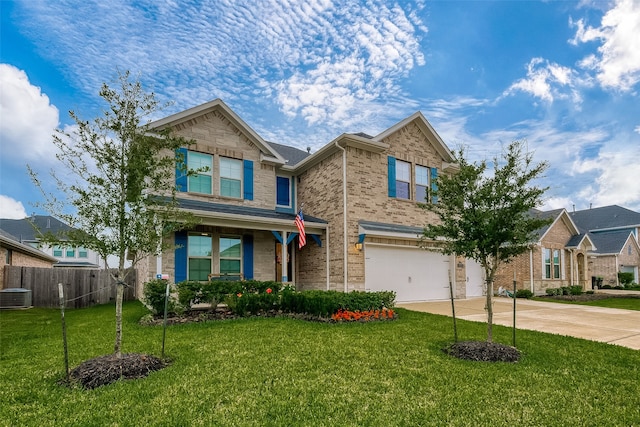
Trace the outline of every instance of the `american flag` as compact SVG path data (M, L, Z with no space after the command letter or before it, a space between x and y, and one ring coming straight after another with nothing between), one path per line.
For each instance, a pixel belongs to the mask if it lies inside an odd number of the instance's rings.
M306 243L306 237L304 219L302 209L301 207L298 213L295 218L294 222L299 232L298 241L298 246L300 250Z

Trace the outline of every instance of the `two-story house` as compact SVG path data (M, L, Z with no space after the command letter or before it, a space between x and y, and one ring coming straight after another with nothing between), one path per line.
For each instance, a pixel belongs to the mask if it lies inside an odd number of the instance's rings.
M449 298L449 281L454 283L457 297L483 294L482 277L477 264L418 248L423 225L437 218L418 206L419 202L437 203L430 190L437 175L455 172L456 166L452 153L422 114L417 112L376 136L361 134L342 134L312 154L295 148L267 142L219 99L151 123L151 129L172 128L176 133L195 143L181 150L188 167L201 173L185 176L178 167L175 176L180 206L200 218L200 224L191 230L174 233L175 251L151 258L141 266L142 276L150 279L161 273L168 274L171 280L205 280L211 275L242 275L245 279L276 280L293 283L299 289L370 290L395 290L399 302ZM299 247L299 235L294 219L301 207L304 214L306 245Z
M17 238L22 243L37 249L55 258L57 261L53 266L57 268L63 267L72 268L99 268L101 264L100 256L95 252L86 248L68 245L50 246L43 244L40 240L42 235L47 233L58 234L69 230L71 227L54 217L45 215L35 215L24 219L0 219L0 229Z

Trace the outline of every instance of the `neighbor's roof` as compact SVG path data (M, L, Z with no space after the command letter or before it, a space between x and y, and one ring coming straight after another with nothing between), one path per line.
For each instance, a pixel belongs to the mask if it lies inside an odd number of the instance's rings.
M73 229L71 227L59 220L51 216L39 215L35 215L28 218L22 219L0 219L0 229L15 237L19 242L30 241L38 241L43 234L50 232L55 234Z
M52 264L58 261L56 258L41 251L29 245L21 243L16 237L0 229L0 245L25 254L51 262Z
M596 248L593 252L600 255L609 254L618 254L622 252L628 239L631 234L631 232L627 230L622 230L618 231L614 231L605 233L589 233L589 236L595 244Z
M640 227L640 213L615 205L601 207L572 212L569 215L582 232L590 231L593 232L618 229L628 229Z

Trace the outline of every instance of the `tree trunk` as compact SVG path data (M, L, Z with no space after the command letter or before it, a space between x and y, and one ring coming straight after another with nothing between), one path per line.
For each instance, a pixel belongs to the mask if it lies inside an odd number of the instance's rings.
M116 332L114 348L114 352L117 357L121 357L122 326L122 310L124 290L124 283L118 278L116 289L116 314L115 318L116 328Z
M492 299L493 295L493 280L487 282L486 308L487 312L487 342L492 342L492 335L493 313Z

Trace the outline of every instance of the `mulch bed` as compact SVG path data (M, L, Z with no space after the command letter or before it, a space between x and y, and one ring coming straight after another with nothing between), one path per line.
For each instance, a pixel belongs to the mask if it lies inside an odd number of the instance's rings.
M474 361L497 362L517 362L520 357L520 351L513 347L497 343L484 341L463 341L452 344L442 350L447 354L460 359Z
M147 376L152 372L160 370L169 365L169 361L164 361L154 356L143 354L131 353L129 354L122 354L120 358L114 354L103 356L88 360L84 362L70 372L70 382L73 384L78 384L85 389L92 389L115 382L121 379L132 379L143 378Z

